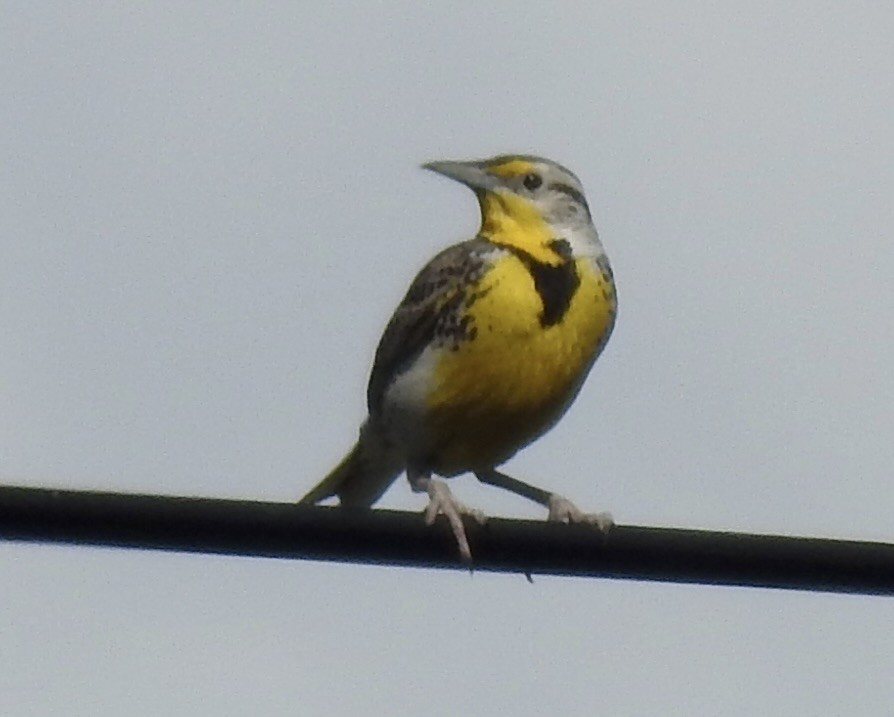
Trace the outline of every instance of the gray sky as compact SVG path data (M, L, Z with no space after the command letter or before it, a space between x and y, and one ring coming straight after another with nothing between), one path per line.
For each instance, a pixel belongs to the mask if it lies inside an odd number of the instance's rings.
M587 509L610 509L621 523L893 540L894 252L893 10L883 4L806 2L485 4L368 3L355 5L222 3L78 4L4 3L0 51L0 325L6 349L0 354L0 482L273 500L294 500L342 456L363 417L365 383L378 335L416 270L435 250L475 232L478 212L468 191L417 169L423 160L533 151L569 165L582 179L615 271L621 305L617 330L572 410L552 433L507 464L507 472L565 493ZM891 714L893 602L876 598L621 582L487 575L9 544L0 544L0 714L17 715L471 714L744 715ZM459 497L496 515L542 516L537 508L464 477L452 484ZM382 504L420 510L424 502L400 480Z

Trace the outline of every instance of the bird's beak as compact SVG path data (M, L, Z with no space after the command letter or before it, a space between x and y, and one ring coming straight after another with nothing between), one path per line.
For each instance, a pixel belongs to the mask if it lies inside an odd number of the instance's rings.
M422 165L422 167L457 181L475 190L491 191L498 185L498 179L493 175L487 172L479 162L446 161L434 161Z

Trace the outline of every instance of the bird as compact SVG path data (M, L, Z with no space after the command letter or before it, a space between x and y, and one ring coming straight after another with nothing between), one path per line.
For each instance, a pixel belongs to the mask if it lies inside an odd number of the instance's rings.
M338 465L298 502L311 505L337 495L342 507L371 507L404 471L413 491L429 495L423 519L431 526L439 514L447 517L462 561L472 561L463 515L483 523L484 515L456 500L445 479L472 472L479 481L530 499L548 509L548 521L589 524L606 533L614 524L610 513L585 513L562 495L518 480L497 469L511 457L552 428L571 405L614 329L617 313L617 294L611 265L595 228L581 182L573 172L557 162L533 155L501 155L479 161L431 161L421 167L467 186L476 196L482 217L476 236L443 249L420 270L387 325L376 350L367 390L368 416L361 426L357 442Z

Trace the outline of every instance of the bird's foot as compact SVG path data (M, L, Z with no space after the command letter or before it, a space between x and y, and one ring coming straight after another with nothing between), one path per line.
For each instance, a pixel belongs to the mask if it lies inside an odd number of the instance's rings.
M606 512L596 513L585 513L578 508L569 500L557 494L552 494L549 499L548 506L549 511L548 520L553 522L590 524L603 533L607 533L614 525L614 521L610 513Z
M429 502L424 513L425 524L431 526L439 514L445 516L448 520L457 543L460 555L464 562L470 563L472 559L471 552L462 519L462 515L468 515L481 525L487 521L484 513L480 510L469 508L454 498L448 486L444 481L428 478L421 478L417 483L419 488L425 490L429 496Z

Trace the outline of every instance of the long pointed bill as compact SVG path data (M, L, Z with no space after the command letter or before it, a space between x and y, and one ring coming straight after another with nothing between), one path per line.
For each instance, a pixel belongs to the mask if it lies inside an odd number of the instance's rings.
M457 181L475 190L493 190L498 184L498 179L488 173L477 162L443 161L436 161L423 164L422 167Z

